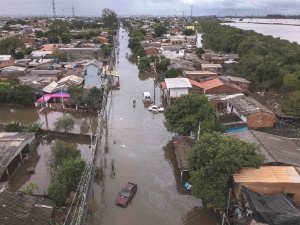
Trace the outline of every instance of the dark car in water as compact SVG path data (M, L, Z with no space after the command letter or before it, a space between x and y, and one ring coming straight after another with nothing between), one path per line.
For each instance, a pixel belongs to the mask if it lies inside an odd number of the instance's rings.
M129 182L128 182L121 191L118 196L115 203L118 207L119 206L126 208L132 200L134 196L137 191L137 184Z

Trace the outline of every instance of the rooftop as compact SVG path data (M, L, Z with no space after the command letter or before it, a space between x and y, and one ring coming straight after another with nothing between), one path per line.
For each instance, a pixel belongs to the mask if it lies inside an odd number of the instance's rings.
M234 132L223 135L231 135L244 141L258 144L260 152L265 156L265 163L282 163L287 165L296 166L300 167L300 154L299 147L293 139L263 132L252 130L248 130L246 131Z
M300 178L299 174L293 166L263 166L259 168L254 168L244 167L240 172L233 175L234 181L237 183L299 183L300 185Z
M254 99L250 97L244 96L239 96L235 98L229 100L229 103L235 107L239 113L246 116L254 113L261 112L261 111L264 112L272 113L273 115L273 112L263 105Z
M35 138L35 134L33 133L23 133L5 132L1 132L0 135L0 177L2 177L3 173L4 173L6 168L17 155L21 152L24 147L28 144Z
M186 136L174 136L172 139L175 153L178 164L178 166L181 171L189 171L189 166L187 160L187 155L194 145L194 139L190 137Z
M1 213L0 214L0 220L1 225L10 225L17 224L28 225L32 225L51 224L51 218L55 205L51 200L31 196L27 195L13 193L7 190L0 190L0 203L1 201L0 209Z
M8 61L11 57L11 55L0 55L0 61Z
M192 88L192 86L188 79L186 78L167 78L165 79L166 87L169 88Z

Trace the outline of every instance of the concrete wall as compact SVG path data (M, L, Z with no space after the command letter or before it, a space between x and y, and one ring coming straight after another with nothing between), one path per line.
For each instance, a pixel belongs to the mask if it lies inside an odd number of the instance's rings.
M173 89L169 89L169 97L174 98L179 97L183 94L188 94L188 90L190 89L187 88L171 88Z

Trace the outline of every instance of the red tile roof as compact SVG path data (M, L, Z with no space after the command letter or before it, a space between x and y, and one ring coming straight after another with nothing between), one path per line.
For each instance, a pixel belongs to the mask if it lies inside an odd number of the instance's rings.
M161 85L162 89L166 89L167 88L166 83L167 82L161 82Z
M216 78L202 83L201 84L204 90L208 90L216 87L224 85L224 83L218 78Z
M192 86L200 87L200 88L204 89L203 85L201 83L191 79L189 79L190 82Z

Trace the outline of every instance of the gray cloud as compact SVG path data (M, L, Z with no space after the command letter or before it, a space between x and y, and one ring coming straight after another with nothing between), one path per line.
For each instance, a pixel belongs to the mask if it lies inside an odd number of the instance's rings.
M61 15L70 16L72 13L72 7L74 7L76 16L100 16L102 8L109 8L115 11L119 15L147 14L156 15L182 15L183 11L188 16L190 13L190 8L193 4L193 15L209 15L221 13L221 15L235 15L236 13L239 15L254 15L258 14L263 15L275 13L298 15L300 6L300 0L237 0L233 1L225 0L169 0L165 1L157 0L100 0L55 0L56 14ZM31 15L52 16L52 9L51 0L13 0L7 1L1 0L1 15L5 16L10 15L17 15L24 16Z

